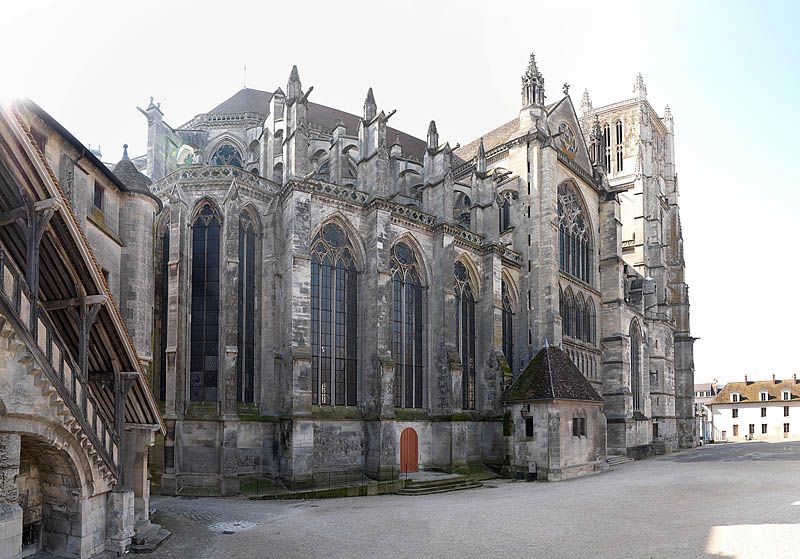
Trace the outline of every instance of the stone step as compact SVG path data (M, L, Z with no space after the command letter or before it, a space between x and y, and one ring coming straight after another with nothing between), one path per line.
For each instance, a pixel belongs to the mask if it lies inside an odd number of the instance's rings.
M440 484L433 486L418 486L406 487L397 491L397 495L427 495L473 489L482 487L481 483L470 480L452 482L449 484Z
M134 536L132 544L126 549L130 553L153 553L172 533L162 528L158 524L153 524L142 534L138 534Z
M607 462L610 466L614 466L626 463L633 462L634 460L626 456L620 455L612 455L607 457Z
M404 487L398 491L398 494L407 495L422 495L476 488L481 486L481 483L474 480L469 477L461 475L446 474L439 477L434 477L430 479L411 479L407 480Z

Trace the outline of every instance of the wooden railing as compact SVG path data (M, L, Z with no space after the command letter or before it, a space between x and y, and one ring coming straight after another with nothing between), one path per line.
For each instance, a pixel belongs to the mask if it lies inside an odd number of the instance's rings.
M88 379L84 377L58 331L40 305L37 313L31 313L32 304L29 289L22 274L17 268L4 248L0 246L0 311L11 323L17 334L23 341L41 369L55 388L110 471L116 478L119 462L119 440L112 423L105 421L98 411L98 407L89 390ZM31 324L31 315L36 316L36 324Z

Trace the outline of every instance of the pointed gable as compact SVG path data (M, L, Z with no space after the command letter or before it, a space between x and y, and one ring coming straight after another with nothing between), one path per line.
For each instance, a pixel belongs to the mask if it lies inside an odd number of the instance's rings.
M602 398L588 381L572 362L570 358L560 347L544 347L533 358L505 394L505 401L546 400L570 400L603 402Z
M574 162L591 174L592 165L589 156L588 147L585 142L585 137L570 97L566 95L563 99L548 109L548 121L551 135L561 134L553 139L554 147L563 153ZM571 158L570 150L575 146Z

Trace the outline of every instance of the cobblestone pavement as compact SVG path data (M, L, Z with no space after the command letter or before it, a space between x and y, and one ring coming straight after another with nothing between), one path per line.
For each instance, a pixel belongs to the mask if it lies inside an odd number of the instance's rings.
M140 556L170 559L334 558L481 558L485 557L532 558L669 558L720 557L782 559L800 556L800 443L752 443L715 445L619 466L601 475L558 483L531 483L497 480L482 489L426 496L387 496L324 500L276 502L201 498L195 499L154 497L155 518L174 534L155 554Z

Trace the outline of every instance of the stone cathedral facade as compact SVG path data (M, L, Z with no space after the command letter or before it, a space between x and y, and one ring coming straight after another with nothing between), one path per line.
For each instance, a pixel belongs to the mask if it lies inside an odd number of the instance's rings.
M133 161L164 207L154 216L153 345L151 368L154 393L162 405L167 434L152 458L162 493L174 493L187 486L225 494L237 493L242 478L262 476L303 484L316 472L352 470L386 478L401 465L401 436L412 428L420 467L457 470L475 462L503 464L509 455L510 435L504 427L504 393L541 347L559 345L602 397L608 453L638 455L693 445L693 359L673 145L673 122L668 107L660 117L648 102L643 81L637 78L632 99L595 108L585 92L578 115L567 89L547 104L544 80L532 55L523 77L520 112L469 144L455 147L442 140L433 120L423 140L388 126L395 111L380 110L370 88L359 116L316 103L294 67L284 90L243 89L218 106L180 126L170 127L158 103L141 110L148 124L148 154Z

